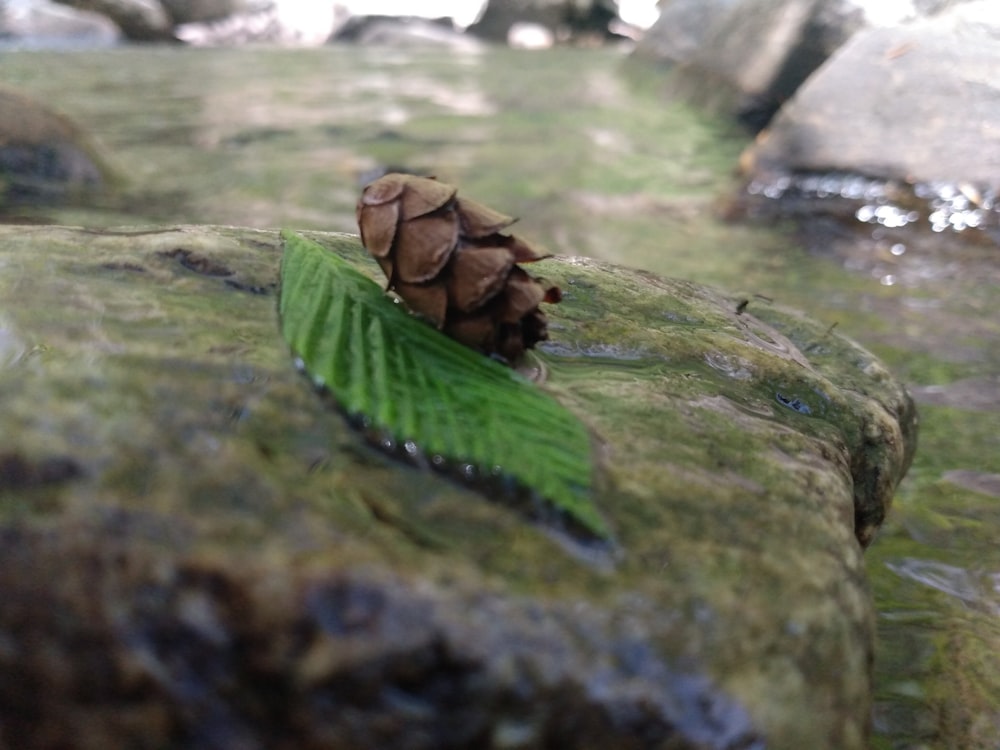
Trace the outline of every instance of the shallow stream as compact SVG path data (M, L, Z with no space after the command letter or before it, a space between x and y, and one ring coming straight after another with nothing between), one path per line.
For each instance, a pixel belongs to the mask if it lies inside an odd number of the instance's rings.
M461 186L465 194L521 218L518 231L559 253L586 255L727 288L754 304L798 307L875 351L909 385L919 404L922 419L918 454L887 523L866 556L879 615L874 748L1000 748L1000 324L1000 250L996 236L970 227L961 232L922 220L894 224L877 219L878 191L849 193L856 206L815 195L789 213L767 198L767 185L746 197L732 171L750 136L661 97L650 71L626 71L620 54L608 50L494 51L472 54L350 48L203 50L133 48L96 52L7 52L0 59L0 80L62 110L95 135L128 184L122 193L90 206L17 208L20 218L71 224L202 223L355 231L353 208L361 180L389 164L422 171Z

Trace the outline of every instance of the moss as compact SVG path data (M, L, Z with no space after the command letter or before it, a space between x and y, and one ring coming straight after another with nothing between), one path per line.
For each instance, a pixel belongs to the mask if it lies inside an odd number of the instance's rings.
M552 339L538 355L549 368L548 390L589 424L602 466L597 503L613 527L615 550L576 546L549 526L528 523L504 501L386 457L370 446L296 372L277 330L275 285L279 249L273 232L184 227L103 232L52 228L0 230L0 252L18 261L0 273L0 294L10 302L6 329L18 352L0 372L5 404L0 454L16 451L30 463L68 455L81 473L38 489L7 488L0 509L6 523L46 518L55 528L102 527L110 513L169 528L147 551L181 562L194 553L227 581L248 559L259 560L269 576L296 576L303 566L326 573L370 568L440 586L456 577L549 607L563 601L584 601L623 623L633 617L636 599L649 603L640 619L644 642L659 658L693 664L725 695L732 694L778 743L854 742L846 729L867 713L870 613L853 526L856 484L866 476L884 476L863 499L883 509L902 470L909 426L897 423L906 395L890 378L871 376L871 356L823 327L777 310L759 319L735 313L734 298L703 287L588 261L544 260L536 270L567 290L563 303L551 308ZM351 237L313 232L312 236L377 278L377 269ZM830 350L812 362L786 342L824 337ZM808 414L780 402L777 395L811 405ZM582 659L612 658L588 646ZM282 612L263 611L283 631ZM776 648L784 659L760 671Z

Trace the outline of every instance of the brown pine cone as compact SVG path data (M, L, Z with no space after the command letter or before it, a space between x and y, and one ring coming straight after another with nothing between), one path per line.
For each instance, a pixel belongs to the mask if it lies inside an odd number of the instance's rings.
M512 363L536 343L547 338L547 320L538 303L560 301L559 287L546 285L516 265L549 257L519 238L499 233L516 221L478 203L457 196L457 188L428 178L392 172L367 185L357 205L357 217L363 245L373 255L388 279L388 289L394 290L413 311L423 316L448 335L487 354L498 354Z

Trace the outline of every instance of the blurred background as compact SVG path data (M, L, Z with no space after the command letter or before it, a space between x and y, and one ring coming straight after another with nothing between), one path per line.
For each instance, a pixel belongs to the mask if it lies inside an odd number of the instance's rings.
M354 205L362 185L392 169L437 176L492 207L520 217L519 232L561 254L584 255L719 286L759 304L795 306L872 349L908 384L921 410L921 446L886 526L866 556L879 615L874 748L1000 748L1000 338L1000 89L1000 3L990 0L437 0L355 0L333 3L298 0L0 0L0 222L90 225L209 223L355 232Z

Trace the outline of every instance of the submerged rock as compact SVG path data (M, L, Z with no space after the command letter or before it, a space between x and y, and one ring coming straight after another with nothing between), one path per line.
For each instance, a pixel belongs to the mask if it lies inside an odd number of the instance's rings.
M551 339L540 356L548 370L547 390L589 423L603 464L597 501L615 536L614 550L588 548L442 476L399 463L370 446L296 371L276 325L276 285L280 246L275 232L204 227L95 230L2 226L0 237L0 579L0 720L4 741L16 747L502 748L864 748L869 714L873 623L861 552L881 520L914 447L915 418L909 396L871 355L830 330L757 299L747 302L700 286L580 259L543 260L544 275L566 292L551 316ZM311 234L376 278L378 270L351 236Z
M91 138L69 118L48 108L19 92L0 86L0 211L8 204L57 201L67 199L86 199L113 185L118 179L99 153Z

